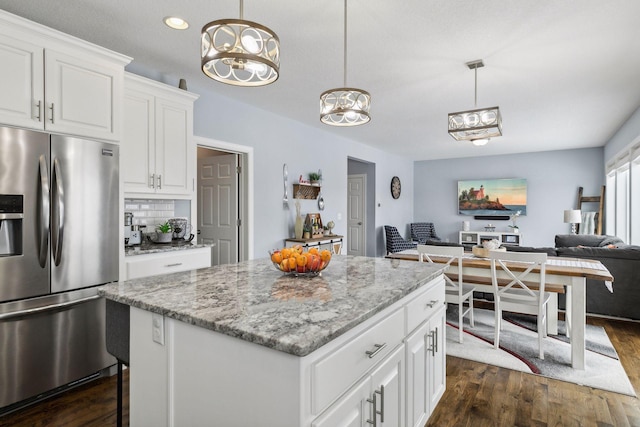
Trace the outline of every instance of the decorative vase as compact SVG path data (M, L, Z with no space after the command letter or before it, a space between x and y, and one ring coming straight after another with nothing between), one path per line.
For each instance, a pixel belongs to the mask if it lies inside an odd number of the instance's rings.
M295 227L294 232L295 230L295 238L297 239L301 239L303 235L303 220L300 214L300 205L298 201L296 201L296 212Z
M310 239L311 237L311 232L307 231L305 231L303 235L304 239Z

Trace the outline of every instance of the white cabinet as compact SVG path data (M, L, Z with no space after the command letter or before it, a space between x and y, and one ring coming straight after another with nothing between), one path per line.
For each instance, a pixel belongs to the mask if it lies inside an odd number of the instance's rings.
M7 13L0 10L0 94L0 123L9 125L70 135L116 141L120 138L124 67L131 59Z
M351 389L347 394L312 423L312 427L354 426L373 425L384 427L404 427L404 413L403 409L404 393L404 345L401 345L385 359L383 363L368 376Z
M502 246L520 246L522 243L522 237L521 233L505 232L469 231L459 231L459 243L466 246L481 245L485 241L494 239L499 241Z
M125 74L124 112L124 129L121 147L122 171L125 194L140 195L140 193L180 196L191 196L194 192L194 185L196 162L196 149L193 139L193 104L197 95L131 74Z
M129 256L125 258L126 272L126 280L162 274L166 274L203 268L211 266L211 247L200 248L149 254L135 255Z

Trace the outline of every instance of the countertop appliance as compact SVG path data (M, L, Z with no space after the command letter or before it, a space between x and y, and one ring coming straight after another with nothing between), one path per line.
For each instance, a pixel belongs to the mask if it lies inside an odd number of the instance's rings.
M69 384L95 375L117 361L105 351L105 301L97 295L97 286L118 280L118 239L119 149L117 145L12 128L0 127L0 343L0 415Z

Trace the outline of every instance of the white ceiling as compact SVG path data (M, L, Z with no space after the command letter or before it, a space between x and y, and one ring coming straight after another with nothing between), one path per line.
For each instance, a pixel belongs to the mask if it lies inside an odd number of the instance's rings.
M348 0L348 84L372 93L371 123L353 128L335 128L319 123L319 93L343 85L343 0L245 0L243 17L269 27L278 34L281 44L281 76L273 85L257 88L240 88L211 81L200 72L199 43L201 26L212 20L239 17L239 0L49 0L0 0L0 8L132 57L141 67L157 70L159 74L186 78L191 91L208 90L384 150L422 160L603 146L640 105L640 0ZM478 70L478 107L500 106L503 118L503 135L482 148L453 140L447 133L447 113L473 108L474 76L464 63L482 58L486 66ZM167 29L161 18L176 14L192 24L186 32Z

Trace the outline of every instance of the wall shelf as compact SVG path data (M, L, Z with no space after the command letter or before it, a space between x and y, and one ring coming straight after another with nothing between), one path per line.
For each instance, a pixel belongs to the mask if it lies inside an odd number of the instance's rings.
M293 184L293 199L303 199L312 200L317 199L319 193L321 188L319 185L301 184Z

